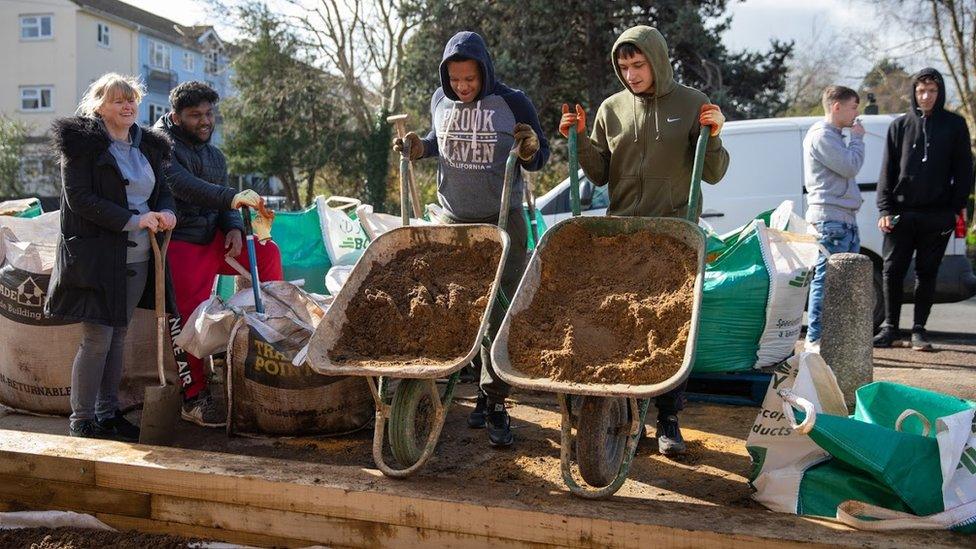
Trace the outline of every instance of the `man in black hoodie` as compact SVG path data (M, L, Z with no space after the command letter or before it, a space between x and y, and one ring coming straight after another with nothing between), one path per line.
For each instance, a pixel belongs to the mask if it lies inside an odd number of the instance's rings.
M878 226L883 232L885 321L874 341L874 347L890 347L897 336L902 298L903 281L911 259L915 254L916 283L911 348L918 350L933 350L924 330L932 305L937 274L958 212L965 206L973 185L973 161L970 145L970 136L965 120L960 116L944 109L945 87L942 75L934 68L926 68L913 76L912 110L896 119L889 128L877 193L877 203L880 215Z
M228 173L224 154L209 141L214 130L216 104L220 96L203 82L191 81L181 84L172 90L169 97L172 109L157 121L154 127L166 133L173 141L173 160L165 170L165 177L176 200L178 222L167 255L171 270L177 307L181 318L186 320L200 303L208 299L216 274L237 274L225 261L226 256L248 265L247 249L243 247L243 220L237 209L243 206L258 208L264 201L252 190L237 191L228 185ZM184 399L182 419L206 427L220 427L226 425L226 413L218 408L208 390L203 358L186 354L187 361L179 363ZM283 280L280 252L275 243L268 242L255 248L260 281ZM180 330L179 319L171 319L171 331L174 336Z

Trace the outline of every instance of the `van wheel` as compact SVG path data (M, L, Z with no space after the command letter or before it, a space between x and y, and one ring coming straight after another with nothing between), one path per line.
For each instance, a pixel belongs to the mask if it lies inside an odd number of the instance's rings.
M880 330L880 326L884 322L885 316L885 311L883 285L883 276L881 267L876 265L873 271L873 287L875 295L875 304L873 312L873 327L875 335Z

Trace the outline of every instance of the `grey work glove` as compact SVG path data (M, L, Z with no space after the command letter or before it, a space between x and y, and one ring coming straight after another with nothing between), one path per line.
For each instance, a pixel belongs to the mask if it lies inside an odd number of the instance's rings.
M405 140L409 145L409 160L417 160L423 157L424 153L424 146L421 140L417 134L413 132L409 132L405 134L404 138L395 138L393 141L393 150L398 153L402 153Z
M540 144L538 137L530 125L523 123L517 123L514 128L514 137L518 145L517 155L521 160L526 162L531 160L539 150Z

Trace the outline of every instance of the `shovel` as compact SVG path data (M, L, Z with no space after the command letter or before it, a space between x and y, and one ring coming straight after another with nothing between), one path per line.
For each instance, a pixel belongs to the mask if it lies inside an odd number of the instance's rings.
M256 250L254 242L255 238L253 233L252 222L248 206L242 206L241 211L244 223L246 244L248 253L252 287L255 301L255 309L257 313L265 313L261 296L260 282L257 265Z
M157 351L156 355L159 385L145 387L139 442L144 444L167 445L171 443L182 402L180 387L166 384L164 366L164 354L166 349L164 338L167 329L165 295L165 258L172 231L166 231L161 249L154 233L151 237L154 258L155 276L155 310L157 325Z

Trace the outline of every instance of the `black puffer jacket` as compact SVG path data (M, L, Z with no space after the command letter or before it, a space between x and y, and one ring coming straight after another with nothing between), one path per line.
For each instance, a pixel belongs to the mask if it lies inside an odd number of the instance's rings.
M166 179L176 200L179 222L173 234L174 239L197 244L209 244L214 237L215 231L218 227L225 233L235 229L243 231L243 221L238 211L230 209L232 200L237 191L228 186L228 175L225 157L219 149L208 142L201 143L172 122L168 113L153 126L170 136L174 144L174 160L166 170Z
M62 190L60 208L61 232L56 259L45 304L45 314L66 320L83 321L118 327L127 325L126 304L127 249L130 244L124 226L135 212L128 209L125 181L114 157L109 150L111 139L95 119L79 117L57 119L52 128L54 149L61 156ZM157 182L148 202L151 211L175 210L175 203L167 185L163 184L163 172L171 157L171 146L167 136L145 127L138 147L150 164ZM138 306L149 309L154 307L154 267L151 266L146 286ZM167 269L167 311L177 315L169 274Z
M877 203L881 216L913 211L942 214L950 225L954 219L953 215L963 208L973 187L973 162L970 146L970 136L965 120L960 116L944 109L946 90L943 77L936 69L927 68L914 75L910 92L912 109L892 122L889 128L877 193ZM930 115L923 116L914 94L915 84L922 77L932 77L937 83L939 96Z

